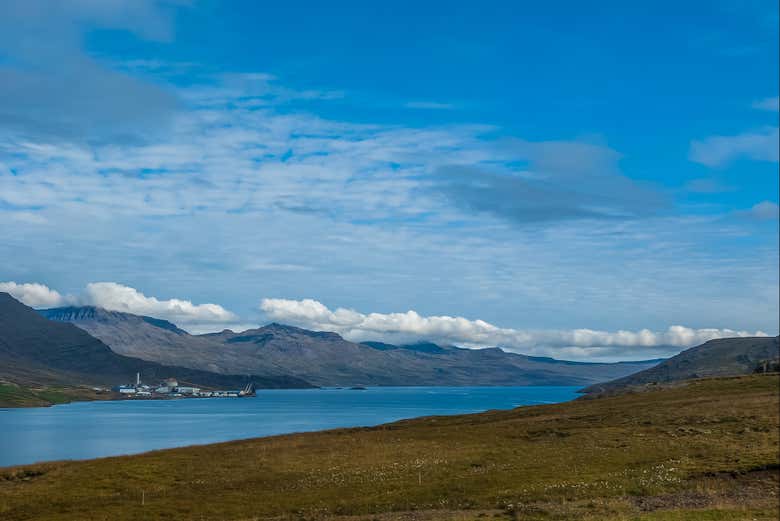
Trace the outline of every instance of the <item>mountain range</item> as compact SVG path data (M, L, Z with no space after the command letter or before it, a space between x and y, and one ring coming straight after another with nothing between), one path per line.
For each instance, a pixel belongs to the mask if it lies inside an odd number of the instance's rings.
M582 391L591 394L612 394L628 389L641 389L649 386L705 377L730 376L777 370L780 353L780 337L745 337L717 339L712 340L686 350L648 369L608 382L595 384Z
M586 385L622 377L656 365L660 360L612 363L582 363L527 356L506 352L499 348L471 349L425 343L395 345L378 342L355 343L346 340L336 333L312 331L276 323L242 332L225 331L195 336L165 320L86 306L41 310L39 314L53 321L71 323L101 340L119 354L156 362L224 374L251 374L274 378L292 377L320 386L395 385Z
M249 381L255 381L257 385L267 387L311 387L307 382L291 377L279 377L264 375L216 373L172 364L162 364L116 353L103 342L71 324L48 320L31 308L24 305L6 293L0 292L0 379L20 385L113 385L133 381L137 372L145 382L155 382L169 377L206 387L223 388L233 388L245 385Z
M498 348L468 349L425 342L402 345L374 342L354 343L333 332L318 332L275 323L241 332L228 330L195 336L166 320L88 306L33 310L5 293L0 293L0 379L21 384L113 384L127 382L138 372L148 381L170 377L207 387L235 387L250 380L260 387L283 387L393 385L580 385L593 395L692 378L752 373L762 367L776 367L780 345L777 337L737 338L714 340L692 348L666 360L608 363L582 363L516 354Z

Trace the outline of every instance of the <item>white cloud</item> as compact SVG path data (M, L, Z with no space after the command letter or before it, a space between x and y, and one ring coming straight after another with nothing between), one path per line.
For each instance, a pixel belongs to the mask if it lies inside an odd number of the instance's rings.
M776 97L770 97L755 101L752 106L754 108L759 110L772 111L777 112L780 108L780 97L774 96Z
M414 342L422 340L473 348L500 346L509 351L571 359L609 360L646 358L671 355L680 350L716 338L742 336L766 336L762 331L751 332L726 329L696 329L674 325L663 331L640 330L636 331L604 331L588 329L554 330L502 328L485 321L448 316L423 316L412 310L402 313L364 313L344 308L330 309L317 300L263 299L260 308L270 320L320 331L334 331L353 341L377 340L396 343ZM18 283L0 281L0 288L31 307L46 308L70 305L92 305L106 309L167 319L193 332L200 333L228 328L242 330L256 325L241 322L235 314L216 304L195 304L188 300L176 299L163 300L145 295L134 288L112 282L89 283L81 295L64 295L40 283Z
M737 159L745 158L750 160L776 162L778 161L778 155L779 137L778 128L767 128L759 131L730 136L714 136L692 142L689 153L689 157L692 161L712 167L723 166Z
M762 220L777 220L780 216L780 208L777 203L769 201L764 201L754 205L750 210L749 213L752 217Z
M73 301L73 297L69 296L63 296L58 292L42 284L36 283L23 283L19 284L10 280L9 282L0 282L0 291L9 293L12 296L23 303L31 307L38 308L56 307L66 305Z
M84 301L96 306L111 310L119 311L168 319L178 324L222 324L234 322L237 317L231 312L219 305L210 303L202 304L194 304L190 301L178 299L160 300L154 297L148 297L134 288L111 282L88 283L84 297Z
M423 340L469 347L484 347L497 346L510 350L531 354L565 355L583 357L593 354L601 355L605 348L656 348L663 347L686 348L716 338L744 336L767 336L762 332L737 331L728 329L694 329L677 325L669 327L666 331L656 332L645 329L637 331L601 331L586 329L562 330L527 330L498 327L482 320L471 320L461 317L439 316L422 316L414 311L387 314L377 313L364 314L350 309L340 308L332 310L316 300L263 299L259 308L271 319L316 330L334 331L353 341L380 340L391 342L406 342Z
M70 305L91 305L111 310L166 319L190 329L199 331L219 329L223 327L235 327L237 316L219 305L210 303L202 304L193 304L190 300L175 299L161 300L154 297L149 297L131 287L112 282L103 282L89 283L82 294L77 296L69 295L64 296L57 291L39 283L29 283L19 284L11 282L0 282L0 291L7 292L27 305L36 308L46 308Z
M238 78L174 89L184 103L162 140L77 144L0 134L0 258L5 259L0 280L68 280L68 290L96 280L147 280L153 270L155 295L188 295L190 281L210 280L229 309L241 310L254 304L252 295L319 296L362 308L439 310L443 314L484 317L492 322L512 324L518 315L542 328L566 328L570 323L598 325L598 329L665 329L670 317L687 324L737 324L741 328L777 330L777 250L772 241L762 241L749 258L730 237L759 232L745 220L724 222L700 216L654 214L641 219L616 219L615 201L602 201L603 194L619 193L618 208L644 208L646 196L627 206L624 195L634 191L620 183L619 153L605 146L567 141L541 142L495 140L502 130L482 125L408 126L329 120L287 105L276 111L273 103L313 96L272 90L279 82L262 75L247 75L246 82ZM456 202L430 188L432 173L451 163L474 168L476 172L504 172L503 168L532 169L518 174L552 178L563 189L589 190L601 203L593 210L611 217L597 226L576 220L549 219L523 228L502 217L528 203L549 207L552 200L512 191L523 200L500 205L504 212L488 211L489 198ZM248 107L253 103L268 103L267 108Z

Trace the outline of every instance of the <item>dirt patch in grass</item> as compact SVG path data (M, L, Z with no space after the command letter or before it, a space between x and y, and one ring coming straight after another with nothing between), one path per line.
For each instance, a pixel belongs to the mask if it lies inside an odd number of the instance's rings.
M713 507L744 507L750 505L756 507L770 507L778 503L778 493L780 489L780 469L776 468L765 470L750 470L742 472L728 472L712 473L690 478L686 483L687 489L668 494L632 498L635 505L642 511L650 511L674 509L703 509Z

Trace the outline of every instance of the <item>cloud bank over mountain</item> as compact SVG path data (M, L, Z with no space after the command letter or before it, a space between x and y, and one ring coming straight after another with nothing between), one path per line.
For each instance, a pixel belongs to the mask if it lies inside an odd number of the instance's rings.
M236 315L219 305L210 303L200 304L194 304L188 300L176 299L160 300L154 297L148 297L134 288L111 282L101 282L87 284L85 295L85 300L91 304L102 308L162 318L186 325L191 324L215 324L219 325L231 323L236 321Z
M528 354L543 354L566 358L599 358L613 355L631 358L651 353L667 354L717 338L731 337L766 336L765 333L712 328L694 329L678 325L671 326L665 331L656 332L645 329L637 331L602 331L587 329L561 330L541 330L501 328L482 320L471 320L461 317L439 316L423 316L412 310L402 313L361 313L351 309L339 308L332 310L316 300L263 299L259 307L271 319L315 330L334 331L352 341L381 340L388 342L412 342L422 340L468 347L486 347L499 346L508 350Z
M47 308L74 305L91 305L111 310L166 319L190 329L219 329L236 323L238 316L219 305L210 303L194 304L188 300L174 298L165 300L147 296L134 288L112 282L103 282L89 283L80 295L64 295L42 284L32 283L0 282L0 291L7 292L25 304L35 308Z
M0 282L0 291L9 293L18 300L31 307L38 308L57 307L75 303L76 299L70 296L64 296L57 291L38 283L18 283L11 281L6 282Z
M301 300L266 298L261 301L259 309L267 319L312 330L337 332L347 339L356 342L371 340L398 343L425 341L470 348L501 347L507 351L575 360L635 360L666 356L712 339L730 337L767 336L765 332L712 328L691 328L675 324L660 332L648 329L607 331L590 329L527 329L499 327L484 320L441 315L425 316L411 310L401 313L363 313L342 307L331 309L313 298ZM169 320L191 331L200 333L230 328L238 330L257 326L219 305L212 303L196 304L189 300L176 298L162 299L146 295L134 288L113 282L90 282L79 295L65 295L40 283L19 283L0 281L0 288L31 307L46 308L73 305L91 305L107 309Z

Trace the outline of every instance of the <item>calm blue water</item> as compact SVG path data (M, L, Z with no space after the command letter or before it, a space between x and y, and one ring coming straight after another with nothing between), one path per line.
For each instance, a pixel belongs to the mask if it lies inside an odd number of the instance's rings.
M493 409L508 409L518 406L566 401L575 398L577 387L383 387L364 390L330 389L302 390L260 390L255 398L221 398L142 401L84 402L44 408L0 409L0 467L50 460L79 459L137 453L151 450L287 433L319 430L339 427L368 426L413 417L478 412Z

